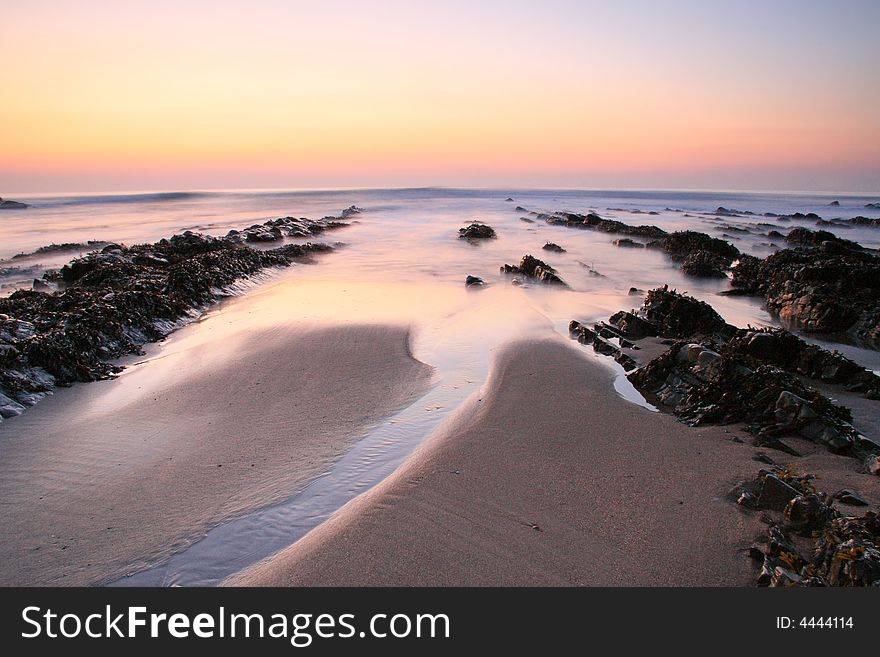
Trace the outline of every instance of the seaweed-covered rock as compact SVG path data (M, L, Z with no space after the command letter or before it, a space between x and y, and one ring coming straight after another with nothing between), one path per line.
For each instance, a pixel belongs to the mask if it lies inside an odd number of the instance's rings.
M524 255L518 266L505 264L500 269L501 273L514 274L520 274L537 281L553 285L568 286L558 275L558 272L552 267L546 263L530 255Z
M814 231L804 227L797 227L790 231L784 239L791 244L802 246L819 246L825 242L830 242L843 247L856 250L864 250L858 243L840 238L830 232L823 230Z
M594 213L580 214L569 212L560 212L547 215L540 215L546 222L555 225L562 225L570 227L592 229L604 232L651 238L661 238L667 234L664 230L656 226L648 225L632 226L616 220L606 219Z
M677 338L692 338L698 336L728 336L733 334L736 328L729 324L708 304L664 286L650 290L647 294L640 314L645 319L655 325L659 336Z
M811 572L831 586L880 586L880 520L874 512L867 512L863 517L838 517L831 521L819 534L811 564Z
M747 254L742 254L732 266L732 276L731 285L733 288L745 293L753 293L757 287L760 273L760 269L764 261L760 258Z
M728 259L707 251L698 251L688 255L681 264L681 271L686 274L695 277L710 278L727 278L726 271L730 263Z
M637 242L629 238L623 238L611 241L614 246L625 248L645 248L644 244L640 242Z
M839 516L838 512L830 506L826 504L822 497L816 494L799 495L790 501L784 510L784 516L790 527L795 532L808 535L819 529Z
M847 334L866 347L880 349L880 258L867 250L852 248L838 241L824 241L818 246L781 250L762 261L744 257L733 270L733 286L744 292L764 296L769 308L779 314L780 318L806 332L828 334Z
M762 565L756 581L756 586L880 586L880 520L872 510L860 517L843 515L833 507L828 495L817 490L813 484L814 476L801 474L792 466L761 471L756 479L743 487L737 502L750 509L782 511L782 523L771 521L767 531L750 549L749 555ZM792 537L792 532L811 539L812 549L803 552Z
M672 346L670 350L629 375L629 379L639 390L652 394L682 420L691 425L745 423L747 430L756 436L756 443L782 449L789 449L778 440L785 435L797 434L823 445L833 452L848 452L858 443L859 434L852 426L850 413L816 391L807 387L796 377L777 367L764 364L753 370L732 358L716 351L711 343L689 343L682 341Z
M678 231L668 235L650 244L651 248L658 248L664 251L674 260L683 261L693 254L700 252L706 252L715 256L727 266L740 255L739 250L727 241L699 232L687 230L689 231Z
M477 222L473 222L467 226L459 229L459 237L468 240L475 240L495 238L496 234L495 230L490 226Z
M747 366L756 367L762 364L769 364L821 381L843 385L851 391L880 395L880 377L837 352L831 352L816 345L808 343L785 329L778 328L738 329L722 349L722 353L733 358Z
M241 244L239 235L217 238L189 231L155 243L126 247L114 244L73 260L47 279L59 286L59 291L20 290L0 300L0 393L23 406L31 405L57 385L108 378L121 370L112 361L124 355L140 353L142 344L160 339L222 295L234 283L270 267L284 267L311 254L333 249L325 244L289 244L270 250L257 250ZM280 219L260 226L272 230L295 221L325 228L329 222Z

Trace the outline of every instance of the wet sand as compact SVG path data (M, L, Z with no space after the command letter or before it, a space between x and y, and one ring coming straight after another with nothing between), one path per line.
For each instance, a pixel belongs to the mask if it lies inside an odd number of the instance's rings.
M0 583L7 585L79 585L109 582L169 555L226 518L293 494L322 471L372 425L425 393L433 369L411 357L406 327L347 325L343 327L295 331L283 324L268 328L254 327L204 339L133 368L116 381L78 385L42 402L38 410L0 425L0 492L3 539L0 543Z
M758 513L746 511L729 501L728 492L738 483L752 478L763 465L754 461L755 447L732 440L740 433L732 428L689 428L667 415L639 408L613 393L611 371L561 339L513 344L496 357L488 384L392 476L348 505L297 543L230 579L227 584L252 586L367 585L727 585L752 585L756 570L745 551L762 528ZM822 454L806 460L830 484L871 485L854 460ZM861 488L876 505L880 490ZM771 451L773 458L791 458Z

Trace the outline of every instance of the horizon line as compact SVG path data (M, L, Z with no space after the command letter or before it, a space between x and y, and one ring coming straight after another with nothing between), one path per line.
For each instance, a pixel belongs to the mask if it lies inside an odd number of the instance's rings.
M4 192L0 197L14 200L11 196L26 197L31 196L42 197L65 196L120 196L144 194L175 194L294 193L349 192L443 190L451 191L524 192L672 192L686 193L771 195L790 194L810 196L845 196L880 197L880 190L871 192L867 191L813 190L778 189L773 190L666 187L611 187L547 186L477 186L455 185L417 185L411 186L273 187L220 187L141 189L119 189L28 192Z

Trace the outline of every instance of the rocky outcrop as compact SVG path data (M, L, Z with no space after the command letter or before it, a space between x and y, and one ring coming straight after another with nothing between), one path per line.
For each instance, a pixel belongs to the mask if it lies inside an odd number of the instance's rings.
M768 528L751 546L749 555L761 565L756 584L760 586L836 586L880 586L880 519L875 512L869 511L860 516L849 515L834 507L834 500L826 493L816 490L813 476L800 474L794 467L762 469L757 478L740 489L737 500L739 504L748 509L776 512L775 516L767 516ZM804 537L796 541L795 536Z
M818 245L781 250L762 260L744 255L733 270L732 287L742 293L759 295L765 298L769 309L776 312L782 320L808 333L846 334L868 348L880 349L880 258L848 240L822 240ZM802 233L798 239L813 239Z
M880 218L870 218L862 216L857 216L848 220L848 223L852 225L868 227L880 227Z
M804 385L797 377L780 368L770 365L761 365L753 369L722 353L714 343L678 342L666 353L629 375L630 380L639 390L648 393L689 425L744 423L747 431L755 435L756 443L792 452L779 438L795 433L824 446L836 453L848 453L860 447L862 437L850 424L852 418L849 411Z
M556 253L563 253L567 251L564 248L557 244L552 242L546 242L542 248L544 250Z
M560 278L557 271L552 267L546 263L530 255L524 255L518 266L505 264L500 269L501 273L522 275L530 279L547 284L563 286L568 287L566 283Z
M24 209L29 207L27 204L7 199L0 198L0 210Z
M617 330L613 327L603 323L594 324L592 329L573 319L569 325L569 333L572 338L585 345L591 345L596 352L604 355L613 357L626 371L633 371L637 366L635 360L621 349L639 349L636 345L629 341ZM617 345L611 342L613 339Z
M727 241L700 232L687 230L675 232L648 244L648 247L664 251L673 261L681 263L681 271L689 276L722 278L727 276L726 272L740 255L739 250Z
M681 265L681 271L689 276L705 278L727 278L727 271L730 265L730 261L713 253L706 251L698 251L687 256L683 261Z
M256 224L242 230L230 230L225 238L234 242L263 243L282 242L286 238L306 238L317 235L329 230L335 230L349 226L349 224L340 220L361 211L353 206L345 210L339 217L331 216L325 217L319 220L313 220L288 216L270 220L262 224Z
M803 227L797 227L789 232L785 239L789 243L798 246L803 246L810 247L819 246L826 242L829 242L841 247L856 250L864 250L858 243L840 238L828 231L822 230L813 230Z
M475 221L465 227L459 229L459 237L463 239L472 240L490 239L496 237L496 232L492 227Z
M755 437L755 443L793 452L781 439L787 435L799 435L839 453L845 453L861 458L874 452L876 445L853 428L849 410L835 403L800 380L804 377L842 386L851 391L865 394L870 399L880 399L880 377L840 354L812 345L783 329L739 329L727 323L707 304L664 287L648 291L642 307L635 311L621 311L611 316L608 324L597 324L591 329L574 320L570 326L570 333L603 354L608 351L593 344L597 338L612 339L623 348L634 348L633 341L659 336L671 345L668 351L630 374L629 378L636 388L689 424L720 424L743 423Z
M842 385L849 391L863 393L870 398L880 399L880 378L874 372L863 367L837 352L831 352L816 345L808 343L792 333L780 328L765 328L755 329L750 327L738 330L722 349L722 353L747 366L756 367L769 364L815 380Z
M84 252L96 250L106 246L109 242L97 240L91 240L81 243L70 243L52 244L40 247L31 252L17 254L11 257L8 261L13 261L27 259L31 259L43 256L51 256L64 253Z
M60 291L19 290L0 301L0 404L7 416L35 403L55 386L107 378L121 370L113 361L125 355L140 353L142 344L160 339L224 294L234 283L271 267L285 267L314 253L332 250L327 244L289 244L266 251L246 247L240 234L219 238L188 232L154 243L129 247L108 243L102 249L71 261L56 273L45 275ZM305 220L277 221L272 227L285 227ZM328 222L323 220L305 224L326 229Z
M537 215L548 223L554 225L562 225L574 228L594 229L603 232L650 238L660 238L668 234L662 229L653 225L632 226L616 220L606 219L594 213L580 214L569 212L558 212L548 215Z
M629 238L621 238L621 239L612 240L612 244L617 247L626 248L645 248L645 243L637 242Z
M703 337L715 339L728 337L736 331L736 327L729 324L708 304L663 286L649 291L646 296L640 312L641 317L654 326L656 335L671 338L684 338Z

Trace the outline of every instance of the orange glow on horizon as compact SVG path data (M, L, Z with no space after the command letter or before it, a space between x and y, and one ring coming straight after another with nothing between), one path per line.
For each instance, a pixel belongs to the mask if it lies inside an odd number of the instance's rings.
M514 15L498 22L464 20L461 7L424 26L426 8L399 5L386 21L352 4L344 7L355 18L295 2L258 2L263 13L239 3L221 2L213 13L205 2L114 5L95 0L75 14L56 5L54 17L39 11L40 2L14 4L0 50L4 96L0 109L0 176L45 184L65 175L102 176L172 173L183 181L210 180L212 172L264 174L274 179L305 174L332 187L335 173L408 184L416 179L437 184L462 184L462 176L484 183L567 180L597 176L649 176L653 173L687 176L708 170L862 172L858 185L880 181L880 132L875 85L831 71L824 72L781 56L779 61L741 61L737 53L705 51L694 46L631 38L570 40L571 35L535 29L525 40ZM803 92L805 82L824 86L825 93Z

